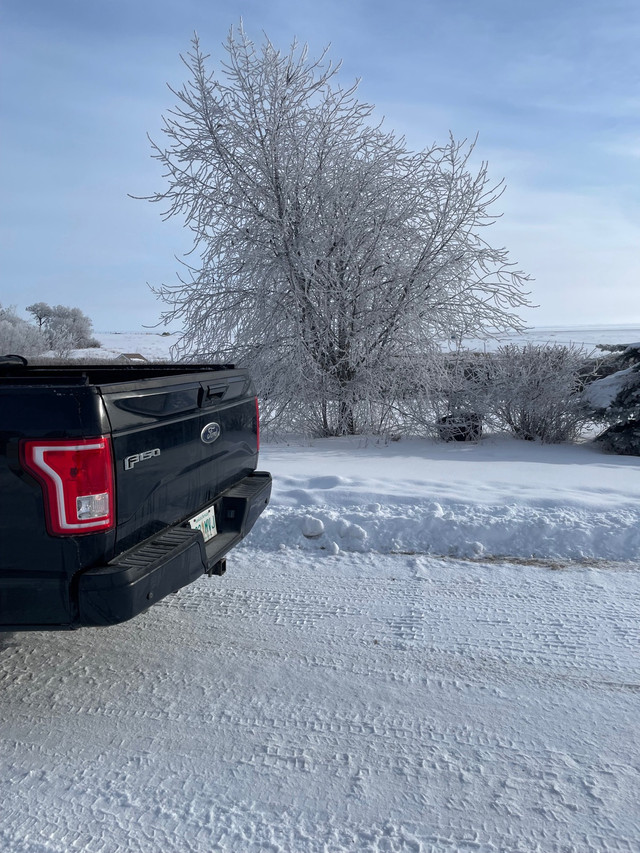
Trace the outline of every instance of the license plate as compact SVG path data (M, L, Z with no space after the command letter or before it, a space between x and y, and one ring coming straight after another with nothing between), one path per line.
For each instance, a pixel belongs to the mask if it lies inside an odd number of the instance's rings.
M206 542L213 538L217 533L215 514L214 507L211 506L202 511L188 521L189 526L193 529L201 531Z

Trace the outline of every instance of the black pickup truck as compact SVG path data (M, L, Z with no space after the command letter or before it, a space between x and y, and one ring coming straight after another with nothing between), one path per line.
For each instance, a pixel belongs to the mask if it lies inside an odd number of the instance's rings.
M259 418L257 401L248 373L231 365L153 364L31 365L18 356L0 357L0 630L65 629L121 623L204 574L221 575L226 569L225 555L246 535L268 503L271 491L271 474L256 471L259 445Z

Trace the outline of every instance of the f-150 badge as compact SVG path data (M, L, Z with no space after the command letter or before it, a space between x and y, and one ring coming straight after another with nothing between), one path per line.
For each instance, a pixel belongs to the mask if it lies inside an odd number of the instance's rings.
M157 448L150 450L128 456L124 460L124 466L125 470L131 470L137 463L148 460L152 458L160 456L161 452L159 448Z
M221 428L219 424L215 422L213 422L206 425L202 430L200 436L203 443L210 444L217 440L221 433Z

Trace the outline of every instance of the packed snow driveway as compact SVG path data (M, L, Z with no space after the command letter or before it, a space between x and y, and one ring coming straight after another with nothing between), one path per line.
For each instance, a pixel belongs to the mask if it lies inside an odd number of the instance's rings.
M371 534L365 546L329 548L339 524L317 495L332 483L318 478L311 502L299 494L297 527L288 515L295 511L290 480L284 483L271 512L291 522L277 528L269 519L235 555L225 578L197 582L130 623L103 630L85 629L75 634L0 634L1 786L0 849L8 853L276 851L477 851L533 853L640 850L640 744L640 577L634 560L578 564L522 560L517 564L484 557L476 560L374 551ZM325 514L322 531L307 520ZM369 494L351 501L365 507Z

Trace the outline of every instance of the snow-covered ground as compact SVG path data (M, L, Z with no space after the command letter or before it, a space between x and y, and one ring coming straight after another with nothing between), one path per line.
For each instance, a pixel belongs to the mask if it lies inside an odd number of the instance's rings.
M98 332L93 335L100 342L101 347L73 351L72 356L90 359L112 359L124 354L138 354L150 361L166 360L170 358L170 347L180 339L180 333L158 330L157 331L135 332Z
M476 445L357 438L268 444L262 450L260 465L274 474L274 499L249 538L230 557L223 579L202 579L126 625L67 634L0 634L0 850L9 853L146 853L404 851L423 853L577 853L640 850L640 458L603 455L589 445L546 447L492 436ZM143 351L130 340L120 351Z

